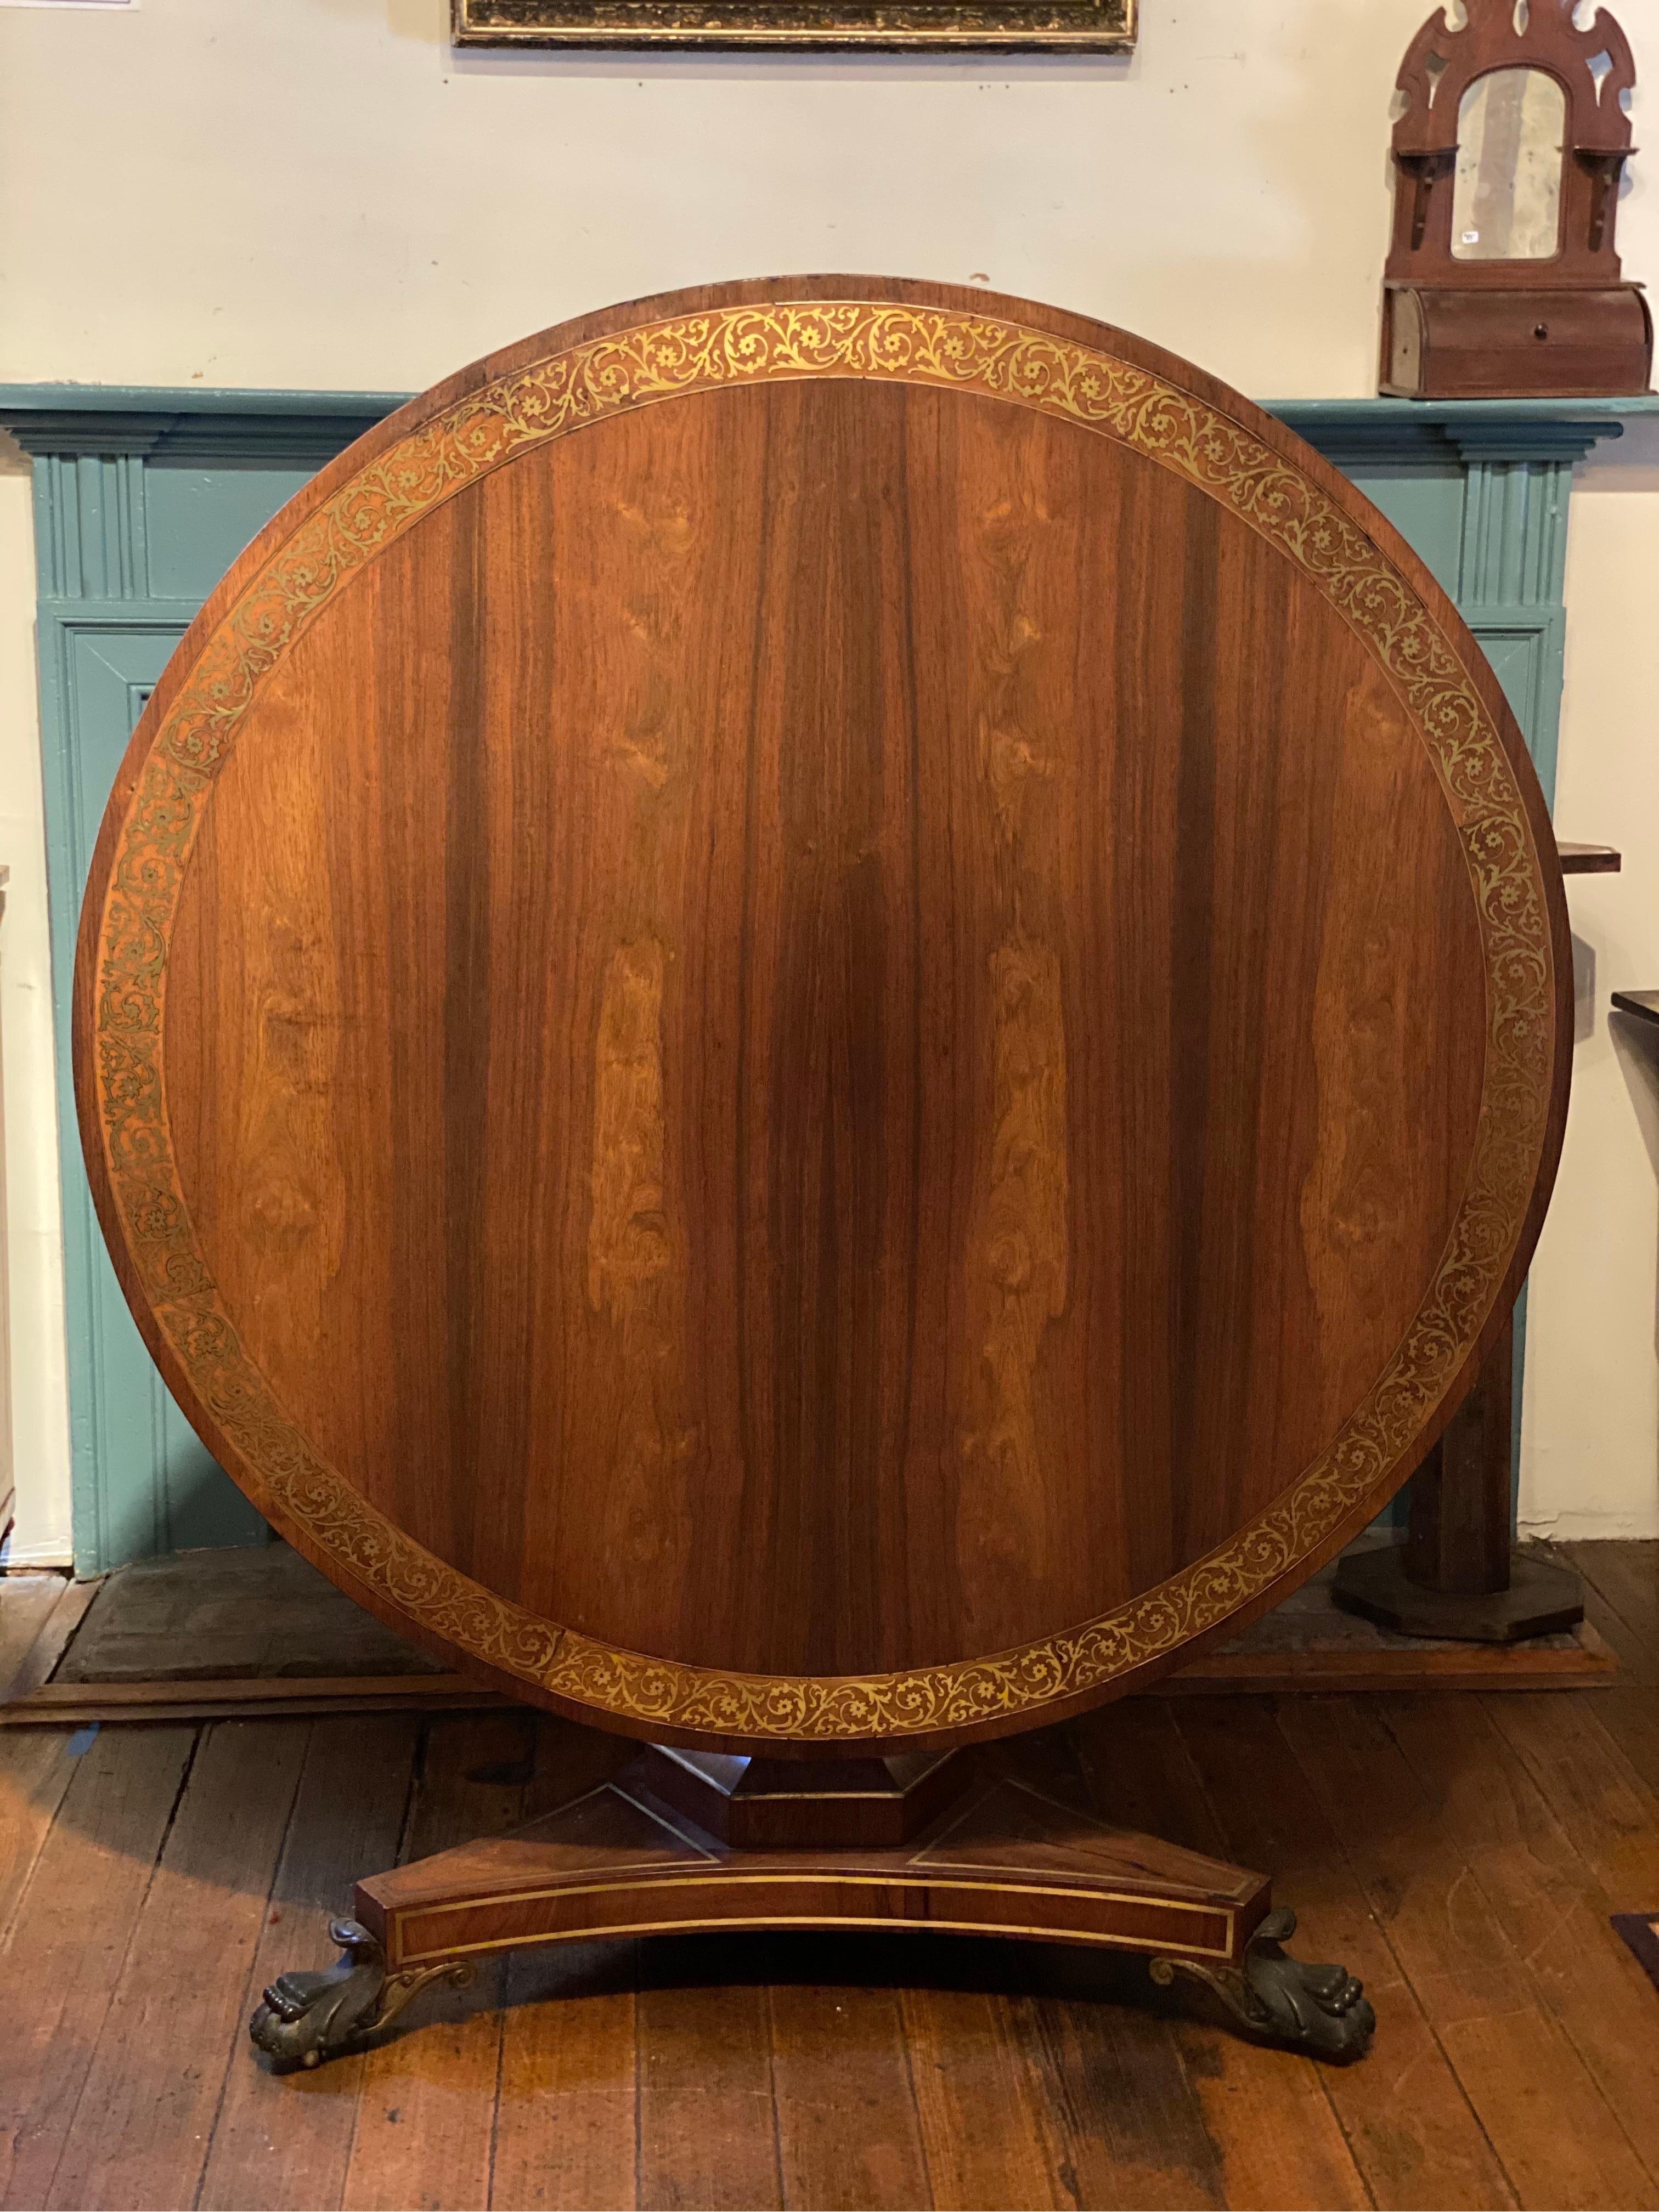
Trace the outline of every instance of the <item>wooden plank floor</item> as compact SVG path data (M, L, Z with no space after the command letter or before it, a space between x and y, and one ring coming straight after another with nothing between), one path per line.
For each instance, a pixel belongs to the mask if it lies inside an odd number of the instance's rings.
M1618 1685L1593 1692L1131 1701L1072 1733L1099 1808L1176 1840L1267 1868L1302 1918L1301 1955L1343 1959L1367 1981L1380 2016L1374 2055L1343 2071L1249 2047L1200 2018L1133 2001L1138 1970L1052 1949L805 1936L588 1946L499 1964L469 1990L427 1995L382 2048L304 2076L271 2077L250 2054L244 2021L276 1972L331 1957L323 1926L361 1873L514 1824L586 1786L629 1748L550 1722L526 1780L526 1723L511 1715L396 1715L13 1731L0 1738L0 2205L76 2207L1419 2206L1659 2207L1659 1996L1607 1924L1610 1911L1659 1908L1659 1544L1577 1547L1598 1626L1625 1662ZM0 1644L23 1634L40 1595L0 1585Z

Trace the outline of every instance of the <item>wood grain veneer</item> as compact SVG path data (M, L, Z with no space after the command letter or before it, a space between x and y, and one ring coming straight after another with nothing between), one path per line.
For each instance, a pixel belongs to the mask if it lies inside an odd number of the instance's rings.
M1016 301L878 280L800 279L678 295L567 325L440 386L343 454L254 542L190 632L141 722L99 841L77 966L77 1078L92 1180L119 1273L161 1368L205 1439L295 1544L380 1613L502 1688L666 1741L823 1750L1019 1729L1152 1678L1281 1595L1376 1510L1438 1433L1521 1279L1553 1177L1567 1082L1560 870L1524 746L1480 651L1421 566L1352 486L1244 400L1121 332Z

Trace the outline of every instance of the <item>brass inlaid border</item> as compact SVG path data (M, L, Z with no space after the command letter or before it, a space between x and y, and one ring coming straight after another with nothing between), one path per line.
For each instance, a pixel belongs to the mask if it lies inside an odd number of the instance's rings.
M1488 1317L1521 1237L1548 1126L1554 1034L1553 958L1541 869L1524 802L1497 727L1449 637L1401 573L1336 502L1244 426L1153 373L1103 352L988 315L881 302L808 301L726 307L668 319L570 348L471 392L382 451L294 527L209 637L149 743L120 827L96 937L93 1081L113 1210L153 1318L196 1399L235 1453L249 1494L380 1600L473 1658L571 1704L649 1726L747 1740L881 1740L1030 1717L1164 1655L1223 1622L1309 1555L1392 1473L1450 1386ZM1423 737L1467 859L1487 978L1487 1037L1480 1115L1465 1194L1426 1297L1383 1372L1317 1461L1236 1536L1162 1584L1075 1628L1012 1650L947 1664L853 1678L756 1676L690 1666L599 1644L494 1595L416 1543L365 1500L289 1420L242 1346L197 1243L170 1143L161 1042L169 938L197 829L260 683L350 578L436 505L526 449L642 404L769 380L828 377L908 382L967 392L1054 415L1118 441L1206 494L1291 559L1369 647Z
M1170 1939L1135 1937L1062 1927L927 1918L910 1919L846 1915L768 1915L750 1917L684 1917L648 1923L629 1920L465 1946L441 1954L417 1954L415 1960L453 1958L510 1949L526 1949L550 1943L679 1933L778 1930L795 1928L828 1932L847 1929L1026 1940L1140 1952L1179 1952L1182 1956L1233 1962L1237 1955L1232 1946L1218 1948Z
M507 1936L410 1952L401 1948L404 1924L440 1916L482 1912L554 1899L684 1888L799 1887L960 1893L988 1899L1044 1897L1222 1921L1230 1940L1219 1948L1178 1941L1185 1954L1226 1960L1235 1955L1237 1923L1243 1904L1209 1903L1100 1888L1081 1877L1071 1886L960 1880L935 1881L906 1873L862 1875L833 1869L797 1873L782 1870L735 1872L728 1865L693 1863L667 1876L650 1869L640 1880L622 1872L611 1878L573 1884L550 1884L501 1895L477 1896L448 1904L396 1905L387 1910L388 1956L400 1966L413 1966L562 1938L566 1930L539 1936ZM752 1919L720 1918L720 1927L872 1927L1093 1942L1119 1948L1155 1950L1171 1948L1171 1939L1079 1932L1053 1926L940 1920L933 1917L766 1914ZM703 1916L658 1922L621 1921L613 1928L572 1928L569 1936L585 1937L624 1933L650 1934L707 1924Z

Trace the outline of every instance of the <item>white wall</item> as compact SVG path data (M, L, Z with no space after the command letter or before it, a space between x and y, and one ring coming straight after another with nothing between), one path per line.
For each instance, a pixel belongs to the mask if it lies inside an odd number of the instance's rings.
M0 942L0 1051L3 1052L5 1220L10 1328L12 1455L17 1498L16 1522L7 1556L13 1564L62 1565L70 1558L70 1455L53 1031L33 616L35 583L28 464L0 434L0 862L11 871Z
M1387 118L1395 70L1423 0L1145 0L1143 42L1133 58L655 57L453 55L443 35L448 0L143 0L139 13L0 9L0 171L9 313L0 294L0 375L237 385L420 386L488 349L584 307L692 281L793 270L864 270L990 283L1112 317L1207 362L1252 392L1364 392L1372 372L1377 281L1387 230Z
M1567 580L1568 665L1555 817L1561 836L1619 845L1625 857L1622 874L1570 883L1579 1001L1573 1097L1559 1181L1533 1271L1529 1303L1521 1508L1524 1523L1559 1536L1659 1535L1659 1034L1608 1009L1611 991L1659 988L1659 422L1640 424L1583 466L1575 486ZM1659 275L1659 253L1626 264Z
M1145 0L1142 45L1128 59L454 56L443 37L447 0L144 0L137 12L9 8L0 0L0 380L413 389L488 349L585 307L693 281L789 270L857 270L985 283L1103 315L1174 347L1259 396L1352 395L1373 390L1378 284L1389 223L1388 115L1395 69L1428 0ZM1659 1354L1655 1354L1659 1091L1594 1012L1559 1202L1535 1275L1525 1510L1571 1525L1659 1532ZM25 506L20 481L0 473L0 829L15 876L4 983L21 1540L60 1542L67 1501L58 1261L49 1247L53 1161ZM1597 1008L1612 984L1659 982L1659 812L1643 860L1641 816L1659 635L1659 451L1637 468L1595 469L1575 530L1570 690L1561 755L1564 831L1626 842L1632 872L1573 892L1582 928L1598 952ZM1624 204L1620 234L1631 273L1659 277L1659 155L1651 155ZM1659 30L1648 0L1623 0L1639 64L1659 86Z

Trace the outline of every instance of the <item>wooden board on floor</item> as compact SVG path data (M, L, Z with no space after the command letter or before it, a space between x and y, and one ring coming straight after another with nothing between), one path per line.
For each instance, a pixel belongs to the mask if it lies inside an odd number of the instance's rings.
M442 1674L422 1677L318 1678L298 1684L284 1679L226 1683L191 1680L157 1685L83 1685L53 1682L0 1705L0 1728L103 1722L318 1717L359 1712L420 1712L514 1709L508 1700L457 1674Z
M258 1550L186 1554L79 1585L52 1577L0 1579L0 1728L58 1723L168 1720L502 1709L511 1701L461 1674L437 1671L281 1544ZM1395 1636L1334 1606L1328 1568L1237 1640L1153 1686L1150 1695L1180 1696L1308 1692L1352 1693L1422 1686L1485 1691L1601 1686L1617 1675L1620 1660L1595 1626L1514 1646L1443 1643ZM365 1672L350 1662L366 1651L378 1656L378 1671ZM1613 1617L1597 1595L1601 1618Z
M1354 1694L1425 1687L1474 1692L1598 1688L1618 1678L1620 1660L1595 1629L1585 1626L1572 1638L1548 1639L1555 1647L1469 1645L1412 1652L1218 1656L1141 1693L1154 1698L1230 1697L1243 1694ZM480 1711L515 1709L510 1701L459 1674L441 1674L422 1678L316 1678L301 1686L281 1681L231 1683L188 1680L159 1686L82 1686L55 1683L0 1705L0 1729L64 1723L304 1717L375 1712Z
M54 1574L21 1574L0 1577L0 1700L6 1702L26 1696L48 1679L89 1598L66 1577Z
M133 1563L100 1578L94 1603L55 1671L56 1682L88 1685L158 1685L192 1678L218 1680L283 1679L299 1686L307 1678L428 1677L443 1673L441 1665L376 1620L286 1545L275 1540L263 1545L184 1553Z
M1421 1689L1486 1692L1598 1688L1619 1677L1619 1657L1594 1627L1586 1623L1572 1632L1510 1645L1392 1638L1378 1630L1376 1647L1352 1646L1284 1652L1229 1650L1199 1661L1144 1694L1168 1698L1285 1693L1348 1694Z
M304 1757L308 1728L291 1722L231 1723L204 1735L145 1892L88 2064L76 2123L68 2134L46 2204L66 2209L118 2199L131 2205L187 2203L194 2197L243 2016L248 1978Z
M1329 2074L1312 2061L1255 2048L1182 2013L1168 2024L1205 2136L1217 2147L1215 2184L1224 2203L1322 2208L1368 2206L1370 2196L1332 2100ZM1194 1850L1224 1856L1226 1839L1215 1804L1179 1737L1178 1709L1146 1703L1110 1708L1082 1723L1074 1735L1091 1801L1103 1817L1133 1823ZM1275 1903L1293 1901L1275 1889Z
M336 1954L325 1933L330 1916L339 1908L340 1869L352 1864L390 1863L398 1850L415 1787L419 1724L410 1717L335 1717L310 1729L295 1803L242 1996L246 2009L282 1972L331 1964ZM259 2212L300 2212L341 2200L367 2059L361 2053L343 2058L338 2079L307 2083L302 2095L248 2059L240 2044L231 2051L198 2203L204 2212L246 2204L249 2175L258 2173Z
M5 2084L7 2124L0 2137L0 2203L10 2209L46 2206L60 2166L71 2154L88 2075L112 2006L127 1951L195 1758L197 1731L174 1727L102 1737L82 1756L16 1911L4 1952L8 2003L0 2008L0 2078ZM186 2052L172 2040L175 2079L201 2066L202 2051ZM84 2200L136 2206L141 2198L112 2185ZM222 1961L194 1953L203 1978L222 1987ZM96 2139L102 2122L94 2122L88 2106L87 2134ZM223 2043L207 2057L222 2069ZM158 2022L149 2033L152 2044L162 2034Z
M471 1988L442 1990L429 1998L407 2033L393 2036L367 2056L342 2202L357 2212L396 2211L412 2204L462 2211L488 2198L503 2031L506 1960L488 1961ZM512 1771L525 1747L515 1715L443 1717L429 1728L422 1775L399 1857L416 1859L516 1826L526 1814L526 1784L495 1778Z
M1562 1555L1584 1578L1588 1611L1607 1642L1620 1656L1626 1674L1634 1681L1659 1686L1659 1540L1626 1542L1588 1541L1559 1547Z
M1297 1700L1281 1704L1278 1718L1330 1825L1520 2203L1534 2207L1653 2204L1655 2187L1584 2060L1488 1894L1477 1864L1482 1851L1462 1823L1449 1816L1448 1786L1460 1765L1425 1773L1404 1753L1377 1705L1361 1700ZM1459 1700L1401 1699L1401 1709L1449 1714ZM1653 2054L1659 2060L1659 2017L1655 2017Z
M1276 1895L1292 1903L1299 1918L1296 1948L1311 1957L1340 1959L1360 1978L1388 2027L1387 2059L1383 2066L1361 2065L1322 2075L1325 2087L1377 2206L1410 2212L1422 2205L1477 2208L1507 2202L1504 2171L1425 2014L1391 1942L1266 1699L1185 1706L1175 1716L1180 1741L1216 1813L1226 1849L1273 1869Z

